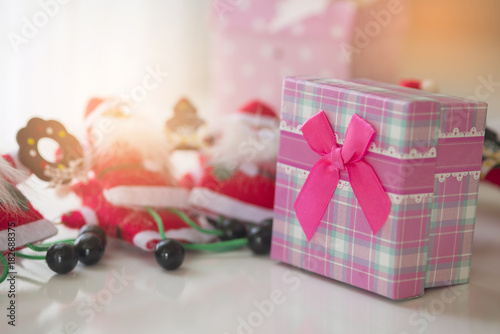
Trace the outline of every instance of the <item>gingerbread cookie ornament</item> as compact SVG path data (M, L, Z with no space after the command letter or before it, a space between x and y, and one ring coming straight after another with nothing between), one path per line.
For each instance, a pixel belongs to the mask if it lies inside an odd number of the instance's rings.
M206 147L208 143L207 140L209 137L207 133L207 129L204 121L197 115L197 111L196 109L187 98L181 98L174 108L174 116L166 122L166 129L168 138L176 150L195 150Z
M45 120L38 118L33 118L28 123L26 127L20 130L17 134L17 141L19 145L19 157L20 161L42 180L49 182L53 186L61 184L67 184L74 178L81 174L83 169L83 150L81 145L77 139L67 131L65 127L59 122L54 120ZM49 162L40 154L38 145L40 140L44 138L48 138L54 140L59 146L60 154L56 162Z

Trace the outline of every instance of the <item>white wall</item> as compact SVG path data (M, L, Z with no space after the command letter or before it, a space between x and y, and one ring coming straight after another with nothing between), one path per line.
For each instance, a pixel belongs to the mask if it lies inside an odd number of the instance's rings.
M26 19L33 23L33 14L43 24L44 13L43 4L58 3L54 0L28 1L0 0L0 149L4 150L15 146L15 132L34 115L60 120L73 132L82 133L81 119L87 99L94 95L114 95L129 94L142 85L149 68L153 69L157 67L168 74L156 88L151 90L140 104L140 109L166 120L176 99L187 93L202 110L206 108L207 54L207 8L210 1L194 0L105 0L58 0L68 4L49 6L54 15L15 51L9 39L15 34L21 35ZM149 80L150 85L154 86L154 81Z

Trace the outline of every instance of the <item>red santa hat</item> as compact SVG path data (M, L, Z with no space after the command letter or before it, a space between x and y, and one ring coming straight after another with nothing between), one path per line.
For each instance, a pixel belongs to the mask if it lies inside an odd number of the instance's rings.
M275 126L280 121L275 111L270 107L264 103L258 100L253 100L240 107L238 111L234 116L237 119L248 121L250 124L258 126Z
M127 102L115 97L109 98L105 98L95 97L91 98L87 104L84 116L84 124L86 128L90 128L94 122L106 112L115 109L124 109L123 107L127 105Z
M94 97L96 98L91 98L87 104L85 112L84 119L88 119L89 117L99 105L105 101L105 100L106 99Z
M31 243L43 240L56 234L57 230L53 224L47 220L36 210L33 207L29 201L17 188L14 184L22 179L19 177L20 173L6 160L0 157L0 252L5 252L11 249L10 242L12 231L15 230L16 237L15 240L15 248L19 249L28 243Z

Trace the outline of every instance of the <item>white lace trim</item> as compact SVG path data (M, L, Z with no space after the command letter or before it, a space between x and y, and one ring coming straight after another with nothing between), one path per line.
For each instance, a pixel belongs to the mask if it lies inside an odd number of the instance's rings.
M419 152L415 149L411 149L409 153L398 153L395 148L391 146L387 149L378 148L373 142L368 150L368 151L386 156L387 156L404 160L418 159L427 158L437 158L437 152L436 148L432 147L426 152Z
M428 198L431 199L433 198L433 193L410 194L406 195L402 195L398 194L388 193L388 195L392 202L396 204L400 204L404 201L408 201L408 199L414 200L416 204L417 203L422 203L423 200Z
M451 138L472 137L484 137L485 133L485 131L478 131L476 127L472 127L470 131L468 132L460 132L458 128L454 128L452 132L450 133L442 133L440 129L439 131L439 138Z
M411 149L409 153L401 153L397 152L396 148L392 146L386 149L381 148L376 146L375 143L372 143L367 151L378 154L386 156L403 160L407 160L427 158L437 158L437 152L436 148L432 147L426 152L419 152L415 149ZM303 134L300 130L300 125L295 128L287 125L285 121L281 121L280 129L285 131L297 134ZM335 133L336 142L341 145L345 144L343 140L339 138L337 133Z
M463 177L467 176L468 175L473 176L474 180L479 180L481 171L466 171L466 172L446 173L435 174L435 178L441 183L443 183L447 178L452 177L456 178L457 181L462 181Z
M474 180L479 180L480 178L481 171L464 171L466 172L444 173L436 173L435 178L439 180L440 183L444 182L447 178L452 177L456 178L457 181L462 181L464 177L468 175L473 176ZM281 163L278 163L278 167L284 168L287 175L292 175L296 174L299 179L306 179L310 173L308 171ZM346 182L344 181L339 181L339 185L337 186L340 190L348 186L349 183L347 181L345 185L340 185L340 182Z
M388 191L388 195L392 203L399 205L404 201L412 200L416 203L422 203L423 200L429 198L430 200L433 196L433 193L424 193L410 194L404 195L389 193ZM300 179L305 179L309 174L309 172L302 169L290 166L282 163L278 163L278 167L284 168L287 175L296 175ZM351 184L347 181L339 180L337 187L338 189L348 191L352 191Z
M301 125L299 125L295 128L291 126L287 126L289 125L285 122L287 121L282 120L280 123L280 130L282 130L293 133L298 134L302 134L301 129L300 131Z

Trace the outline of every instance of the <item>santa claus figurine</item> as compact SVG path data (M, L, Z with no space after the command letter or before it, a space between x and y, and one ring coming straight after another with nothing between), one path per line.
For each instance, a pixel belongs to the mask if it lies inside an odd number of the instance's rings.
M278 151L279 121L275 111L265 104L259 101L251 101L240 108L235 114L231 115L220 138L215 144L210 157L206 159L201 177L191 192L189 202L192 206L212 216L230 218L237 221L259 223L273 218L274 199L277 155Z
M14 252L24 247L28 244L38 242L57 234L57 230L53 223L46 219L36 210L33 207L26 197L17 189L16 184L23 182L30 174L24 171L25 168L20 164L17 158L17 154L0 156L0 255L2 259L3 274L0 278L0 283L5 279L9 268L15 262L15 256Z
M79 182L71 186L74 193L81 198L82 203L81 207L62 216L62 223L70 227L79 228L85 225L100 225L107 235L122 239L144 250L153 251L162 238L159 230L158 219L162 221L165 237L188 242L207 242L212 236L201 233L189 226L179 215L172 212L171 208L182 209L187 206L188 189L177 187L169 163L171 150L167 143L161 127L157 128L141 116L131 113L127 105L115 99L92 99L88 104L85 116L88 140L87 157L89 169L88 180Z

